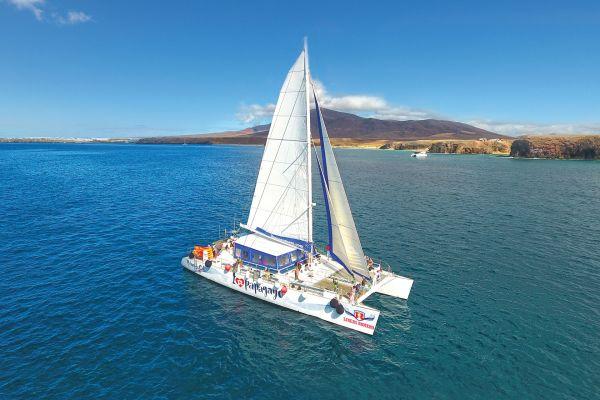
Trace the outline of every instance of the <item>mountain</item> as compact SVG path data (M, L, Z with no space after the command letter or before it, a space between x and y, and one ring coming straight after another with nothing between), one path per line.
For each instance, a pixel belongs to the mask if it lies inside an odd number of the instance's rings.
M353 114L327 109L322 109L323 115L329 135L334 143L357 143L379 141L398 141L447 139L476 140L480 138L507 138L505 136L459 122L432 119L400 121L361 117ZM140 139L138 143L171 143L242 144L264 144L271 124L267 124L241 130L209 134L144 138ZM311 110L311 121L313 136L317 136L316 118L315 111Z

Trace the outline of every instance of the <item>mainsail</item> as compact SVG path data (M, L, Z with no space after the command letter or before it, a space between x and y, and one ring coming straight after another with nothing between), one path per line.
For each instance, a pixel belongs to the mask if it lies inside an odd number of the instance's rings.
M265 146L246 227L257 232L303 245L308 250L312 250L312 195L310 143L311 145L309 101L310 83L307 51L306 46L288 73L280 93ZM329 244L331 256L344 267L351 275L358 274L368 278L369 274L363 251L322 115L315 92L314 97L317 116L317 123L321 144L321 178L326 204Z
M281 89L264 150L250 210L247 226L253 230L309 246L312 241L312 203L309 106L307 89L308 75L308 57L306 46L290 70Z
M326 210L328 227L329 249L332 258L344 266L348 272L369 278L369 273L364 254L356 228L349 204L322 115L315 92L314 98L317 117L317 123L321 145L321 155L320 172L326 204Z

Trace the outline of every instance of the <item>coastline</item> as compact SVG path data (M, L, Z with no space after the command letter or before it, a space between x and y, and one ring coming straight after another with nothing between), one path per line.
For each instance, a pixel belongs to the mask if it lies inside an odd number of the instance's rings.
M377 139L331 138L332 147L347 149L409 151L427 151L432 154L485 155L503 156L518 159L539 159L594 160L600 159L600 135L569 135L557 136L525 136L512 139L486 139L482 138L478 140L448 139L395 140ZM26 138L0 138L0 144L21 143L44 144L114 144L155 145L159 144L168 145L209 145L264 146L264 138L258 137L230 136L182 137L173 138L164 137L158 138L121 137L117 138L58 138L48 137ZM320 146L319 139L314 139L315 146Z

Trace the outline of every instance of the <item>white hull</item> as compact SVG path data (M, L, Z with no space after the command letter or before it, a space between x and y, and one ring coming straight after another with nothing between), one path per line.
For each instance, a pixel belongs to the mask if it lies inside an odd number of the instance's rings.
M256 280L244 273L234 275L233 270L227 271L221 266L226 264L218 260L214 260L210 268L204 267L201 260L184 257L181 262L182 266L192 272L212 281L234 290L270 303L305 314L364 333L372 335L377 324L380 311L361 304L354 305L345 299L338 301L344 306L344 313L340 314L333 308L329 304L335 293L322 289L313 288L293 289L289 283L275 283L268 281L263 281L260 277ZM383 293L397 297L407 298L412 284L412 279L399 277L389 274L358 300L364 299L372 293L381 291L378 289L388 287ZM398 280L399 279L391 290L391 282Z

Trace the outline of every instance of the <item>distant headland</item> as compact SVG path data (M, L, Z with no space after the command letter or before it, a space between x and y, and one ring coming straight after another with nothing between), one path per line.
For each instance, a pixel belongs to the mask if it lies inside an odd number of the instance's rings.
M528 158L589 159L600 159L600 135L581 136L524 136L516 138L499 134L459 122L433 119L400 121L361 117L353 114L326 109L322 109L332 144L337 147L384 149L395 150L426 150L431 153L458 154L489 154ZM26 138L0 138L0 143L121 143L144 144L196 144L209 145L213 144L264 145L271 125L267 124L240 130L215 133L168 136L117 138L54 138L50 137ZM311 120L314 124L316 117L313 112ZM315 144L319 144L318 138L314 138ZM311 131L317 132L316 124Z
M514 157L529 158L547 158L570 159L600 159L600 135L590 135L588 136L529 136L516 139L512 143L510 155Z

